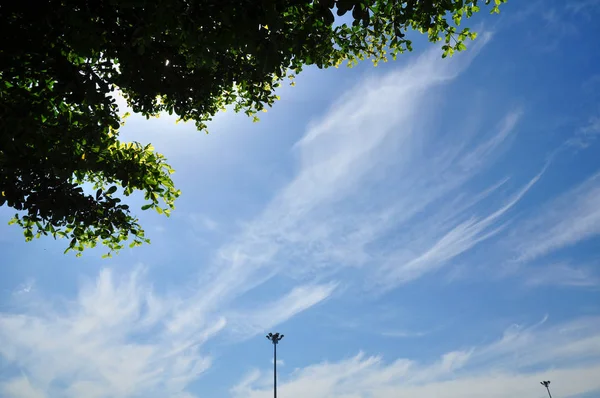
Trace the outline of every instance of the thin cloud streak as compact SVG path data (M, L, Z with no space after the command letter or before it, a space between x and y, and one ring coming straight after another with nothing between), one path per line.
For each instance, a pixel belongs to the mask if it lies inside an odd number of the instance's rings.
M541 177L543 171L535 177L505 205L482 219L472 218L459 224L444 235L431 247L421 254L411 259L393 258L389 261L388 266L382 269L380 279L387 284L378 286L384 288L413 280L438 268L451 259L463 253L481 242L494 236L504 228L504 224L498 224L497 221L521 199Z
M525 276L525 283L529 286L537 287L538 286L552 286L575 287L600 287L600 277L593 272L593 268L581 266L577 267L564 263L549 264L543 264L542 266L533 268L528 270Z
M530 219L522 224L514 233L517 251L517 260L521 262L529 262L596 236L600 233L600 186L600 173L594 175L578 186L572 189L546 205Z
M428 332L417 332L401 330L395 330L393 331L386 331L381 333L381 335L385 337L402 338L413 338L420 337L424 336L428 334Z
M338 284L330 283L325 285L308 285L298 286L294 288L286 295L271 301L255 309L245 309L241 312L233 313L228 315L234 325L233 327L238 338L243 337L247 338L263 332L280 323L311 307L322 302L331 296Z

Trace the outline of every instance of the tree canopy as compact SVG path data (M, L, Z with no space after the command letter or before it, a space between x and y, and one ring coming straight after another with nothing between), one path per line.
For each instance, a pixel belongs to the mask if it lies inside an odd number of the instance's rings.
M148 242L136 216L120 198L141 190L146 198L142 210L153 209L168 216L179 193L169 175L174 171L151 146L120 142L117 136L124 120L115 102L115 92L121 93L134 112L150 117L161 112L175 113L182 121L194 121L199 130L205 130L212 117L228 105L252 117L277 100L276 89L285 80L314 64L321 69L370 58L375 63L412 49L407 33L414 31L426 34L431 42L442 42L442 57L464 49L466 40L476 38L468 28L459 28L460 22L486 6L493 13L504 0L139 0L45 0L33 6L27 1L1 2L0 34L4 39L0 47L0 206L6 205L18 211L10 222L22 226L26 240L43 235L69 238L68 249L80 252L101 242L112 252L121 249L126 242L133 246ZM93 193L83 187L93 186Z

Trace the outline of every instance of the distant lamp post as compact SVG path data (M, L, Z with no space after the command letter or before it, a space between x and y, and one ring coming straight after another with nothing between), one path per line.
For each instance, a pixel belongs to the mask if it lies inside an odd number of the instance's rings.
M274 364L274 398L277 398L277 351L276 349L277 345L281 339L283 339L284 335L283 334L275 333L269 333L266 337L267 339L271 341L274 347L274 360L273 358Z
M543 382L539 382L547 389L549 397L552 398L552 396L550 392L549 385L550 385L550 381L541 381Z

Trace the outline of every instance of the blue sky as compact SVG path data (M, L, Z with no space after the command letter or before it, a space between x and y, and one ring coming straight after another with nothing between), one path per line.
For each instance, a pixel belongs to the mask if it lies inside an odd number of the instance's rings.
M352 69L308 70L298 77L296 86L281 88L281 100L255 124L229 111L216 117L207 136L167 116L148 121L132 116L123 129L122 138L153 144L176 167L175 182L183 193L171 218L138 211L152 243L102 261L102 249L88 251L80 258L62 254L67 242L44 239L25 244L18 228L0 224L0 396L17 398L268 397L272 394L272 347L263 335L271 330L286 334L279 348L279 396L292 398L475 397L545 397L540 381L549 379L555 397L594 397L600 395L600 210L600 53L598 45L600 1L588 0L522 2L511 0L497 17L482 15L472 22L481 34L466 52L442 61L440 50L418 38L415 52L373 69L368 62ZM13 212L1 207L0 217L6 221Z

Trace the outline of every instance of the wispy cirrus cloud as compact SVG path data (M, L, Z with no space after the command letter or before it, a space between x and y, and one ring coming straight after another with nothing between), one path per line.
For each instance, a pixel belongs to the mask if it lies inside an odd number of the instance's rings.
M535 25L530 23L527 25L537 27L527 32L526 39L530 42L532 51L554 52L560 49L560 46L569 40L574 40L581 35L582 19L591 19L600 9L600 2L597 0L574 0L567 2L562 2L550 3L546 1L535 0L530 2L517 10L517 12L508 17L508 21L515 22L519 22L525 20L530 21L537 20ZM540 23L544 28L539 28Z
M576 287L596 287L600 286L600 279L593 267L579 266L573 266L567 263L557 263L553 264L544 264L540 266L529 268L525 277L526 284L530 286L553 286Z
M583 13L588 13L600 12L600 0L576 0L566 4L566 9L576 14Z
M596 116L591 116L587 124L582 129L583 132L590 135L599 135L600 133L600 117Z
M348 91L319 119L313 123L294 147L298 158L298 169L294 178L276 194L259 216L249 222L242 233L221 249L221 258L259 284L277 274L287 274L299 279L318 277L325 281L346 267L367 270L378 278L371 285L389 289L413 279L441 266L501 231L509 211L541 176L536 176L496 208L477 212L473 209L505 187L508 179L503 178L497 183L477 191L467 185L491 166L510 146L523 113L520 109L510 109L489 125L482 125L479 116L457 126L436 126L430 117L440 107L433 95L463 72L491 38L491 34L485 34L470 51L450 60L441 60L435 50L427 52L405 67L378 78L369 79Z
M380 356L368 356L363 353L351 358L332 363L326 362L307 366L296 370L279 382L280 393L291 398L309 396L317 398L322 397L359 398L408 397L473 398L482 396L503 398L515 396L542 396L544 392L540 390L539 381L544 379L559 380L552 391L557 395L568 397L600 390L600 381L594 376L600 369L600 325L598 318L582 318L566 323L547 327L544 321L527 329L514 325L505 332L503 337L492 343L442 354L436 362L424 363L404 357L387 364ZM268 397L271 392L266 377L260 371L255 370L231 390L234 397L244 397L255 398Z
M385 337L402 338L413 338L425 336L428 332L415 331L401 330L389 330L381 333L381 335Z
M384 288L402 283L406 283L438 268L451 259L468 250L480 242L492 237L502 230L504 225L498 222L504 214L514 206L540 178L542 174L538 174L523 188L512 197L506 204L490 214L482 218L472 217L453 227L439 238L431 247L426 248L423 252L407 256L403 250L398 256L392 256L381 270L380 280L386 283L379 286Z
M577 244L600 234L600 193L600 174L595 174L582 183L543 206L539 211L528 220L523 222L514 232L515 245L519 261L532 261L554 252Z
M600 117L595 115L591 115L588 119L586 123L576 132L574 136L568 140L566 144L577 149L584 149L590 146L600 135ZM591 85L593 83L587 83Z
M250 337L272 327L317 304L322 302L331 296L337 285L333 283L321 285L303 285L295 287L286 295L268 303L262 304L260 308L255 308L251 309L245 308L235 313L228 314L228 317L234 325L235 333L244 337Z

